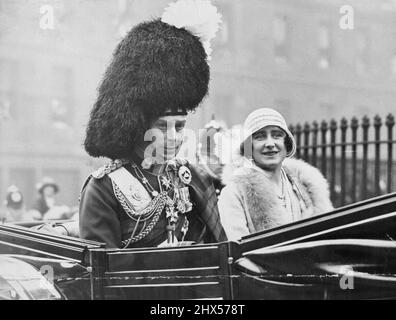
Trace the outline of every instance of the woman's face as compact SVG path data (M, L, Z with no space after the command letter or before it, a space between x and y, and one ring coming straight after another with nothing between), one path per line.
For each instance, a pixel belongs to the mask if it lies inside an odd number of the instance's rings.
M265 170L270 171L274 171L280 168L284 159L285 159L287 152L285 144L286 133L283 130L276 126L267 126L252 135L253 159L258 166Z
M55 188L53 186L49 185L45 187L44 187L42 191L43 195L46 197L51 197L55 195Z
M164 116L159 118L153 123L151 127L153 135L155 136L155 140L150 144L150 148L154 148L157 161L165 160L164 161L174 158L179 151L181 146L183 142L185 130L186 120L187 117L182 115L171 115L169 116Z

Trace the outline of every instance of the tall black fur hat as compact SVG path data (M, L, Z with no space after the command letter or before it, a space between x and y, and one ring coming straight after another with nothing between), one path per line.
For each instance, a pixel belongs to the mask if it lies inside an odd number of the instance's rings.
M194 110L200 103L208 92L209 68L207 61L207 55L199 38L183 28L177 28L158 19L140 24L134 27L117 46L110 64L99 87L98 97L91 112L86 132L86 138L84 144L86 150L91 156L96 157L104 156L112 159L128 157L138 141L142 141L145 132L153 121L170 110L175 114Z

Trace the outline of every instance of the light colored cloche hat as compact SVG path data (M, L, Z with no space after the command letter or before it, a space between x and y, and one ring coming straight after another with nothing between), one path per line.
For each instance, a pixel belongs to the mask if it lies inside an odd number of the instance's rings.
M58 193L59 191L59 187L57 183L50 177L44 177L41 181L36 184L36 188L39 193L42 193L45 187L50 186L54 188L55 193Z
M242 146L248 138L252 136L256 132L267 126L277 126L283 130L287 135L290 142L288 146L287 157L292 157L296 150L296 143L294 138L292 134L288 128L286 122L284 118L280 113L275 110L271 108L260 108L250 113L246 119L244 123L243 134L243 139L241 145Z

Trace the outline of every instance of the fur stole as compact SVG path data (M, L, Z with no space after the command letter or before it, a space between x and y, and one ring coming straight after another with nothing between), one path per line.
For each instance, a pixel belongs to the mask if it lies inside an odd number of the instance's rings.
M265 171L261 169L245 158L241 157L234 163L225 167L223 173L223 183L230 188L236 188L242 199L245 207L246 214L250 215L255 230L250 230L250 232L254 232L274 227L292 222L292 217L286 210L271 185ZM283 163L283 167L290 180L292 180L299 190L307 208L303 213L303 218L318 214L324 213L333 209L330 199L328 184L326 180L318 169L301 160L286 158Z

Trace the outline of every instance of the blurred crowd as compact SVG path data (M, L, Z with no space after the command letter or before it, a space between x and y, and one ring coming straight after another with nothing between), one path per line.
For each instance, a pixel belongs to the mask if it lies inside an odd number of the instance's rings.
M17 185L12 185L7 188L3 208L0 212L0 221L3 223L29 222L45 220L62 220L77 219L78 215L78 210L62 204L57 203L56 197L60 190L59 186L51 177L44 177L36 186L37 195L32 207L27 207L24 198L23 194Z

